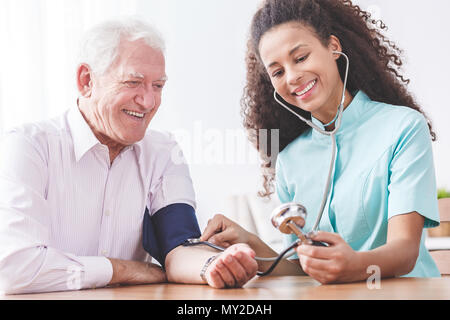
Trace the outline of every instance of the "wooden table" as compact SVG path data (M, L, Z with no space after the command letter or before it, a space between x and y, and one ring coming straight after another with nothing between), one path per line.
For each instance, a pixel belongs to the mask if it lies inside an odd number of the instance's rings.
M221 290L202 285L162 284L131 286L126 286L67 292L18 295L7 295L0 298L8 300L235 300L332 300L336 299L345 300L450 300L450 277L425 279L419 278L401 278L381 280L379 289L369 289L368 285L364 282L334 285L323 285L308 277L284 276L286 277L272 277L254 278L241 289L229 289Z

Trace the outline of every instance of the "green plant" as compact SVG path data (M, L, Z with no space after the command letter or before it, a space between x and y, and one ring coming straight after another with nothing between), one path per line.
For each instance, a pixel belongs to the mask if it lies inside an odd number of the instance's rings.
M445 198L450 198L450 192L443 188L439 189L438 190L438 199Z

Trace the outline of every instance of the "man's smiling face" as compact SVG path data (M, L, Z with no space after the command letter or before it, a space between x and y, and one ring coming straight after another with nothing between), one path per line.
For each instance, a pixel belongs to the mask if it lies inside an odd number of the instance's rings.
M162 52L149 46L142 40L131 42L122 40L117 57L104 75L92 75L92 85L90 99L91 110L87 120L101 143L125 146L131 145L143 139L148 125L157 111L161 103L162 90L167 78L165 72L165 60Z

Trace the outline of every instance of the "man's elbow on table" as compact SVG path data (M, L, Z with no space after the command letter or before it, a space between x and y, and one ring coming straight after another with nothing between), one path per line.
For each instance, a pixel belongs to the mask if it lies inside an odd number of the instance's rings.
M15 263L17 254L13 254L6 257L2 257L0 260L0 294L18 294L35 293L39 291L31 287L31 286L35 277L39 272L39 268L40 267L36 268L33 263L23 263L19 266Z

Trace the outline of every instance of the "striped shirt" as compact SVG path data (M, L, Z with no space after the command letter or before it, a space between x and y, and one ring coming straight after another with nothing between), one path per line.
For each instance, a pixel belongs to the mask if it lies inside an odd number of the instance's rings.
M178 146L170 135L149 129L143 140L125 148L110 165L109 149L98 141L82 116L78 108L74 106L60 117L43 122L24 125L8 132L1 138L0 149L0 289L8 293L19 293L60 291L106 286L112 278L112 265L106 257L128 260L147 261L151 259L142 247L142 225L145 208L152 214L173 203L185 203L195 207L195 196L189 170Z

